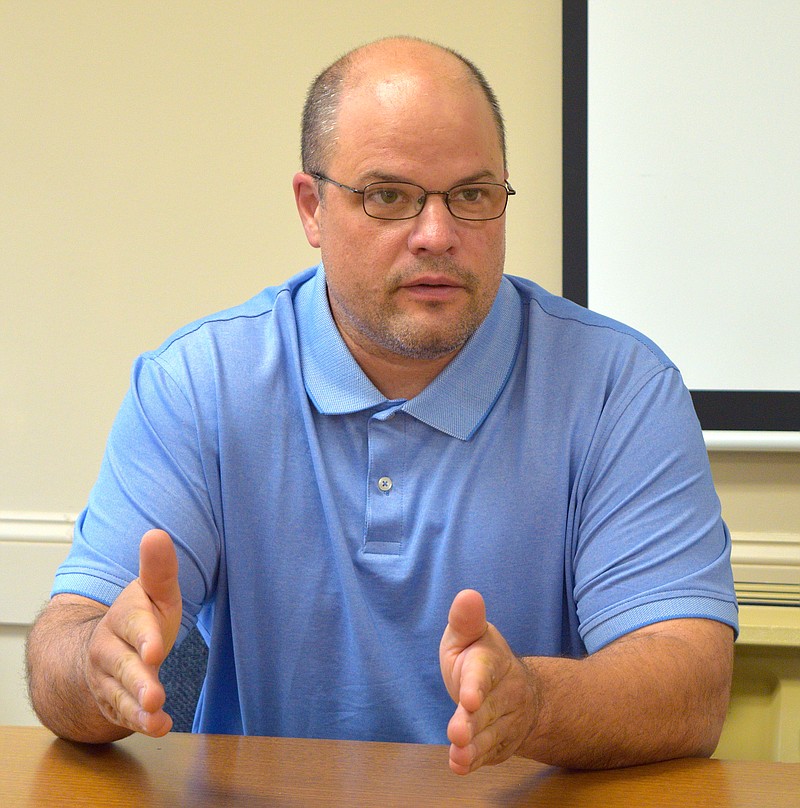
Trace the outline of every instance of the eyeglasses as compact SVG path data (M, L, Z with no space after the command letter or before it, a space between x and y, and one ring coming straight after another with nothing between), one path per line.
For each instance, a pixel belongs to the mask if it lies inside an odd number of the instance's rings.
M485 221L500 218L505 211L509 196L517 194L507 181L503 184L486 182L480 182L457 185L447 191L428 191L416 184L404 182L376 182L368 184L361 190L338 182L324 175L311 172L310 176L361 196L364 212L372 218L384 220L402 220L414 218L421 213L429 196L441 194L450 213L457 219L476 221Z

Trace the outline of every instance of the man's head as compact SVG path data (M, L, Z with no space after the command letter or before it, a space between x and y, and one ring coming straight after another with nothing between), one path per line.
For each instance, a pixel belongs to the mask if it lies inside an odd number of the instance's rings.
M316 79L305 108L303 150L304 172L295 176L296 201L309 243L321 249L331 308L338 327L353 353L433 360L454 355L481 323L492 305L502 275L505 242L504 217L488 221L466 221L452 217L441 194L428 196L420 215L410 219L387 221L366 216L362 195L312 177L310 171L361 191L371 183L390 180L415 184L429 191L444 192L459 184L483 182L502 184L506 180L503 127L493 94L474 66L453 52L419 40L400 38L377 41L345 56Z
M370 49L395 42L399 48L405 43L427 46L432 44L411 38L393 38L376 42L349 52L318 74L310 86L303 109L301 131L301 163L303 171L310 174L318 173L325 174L330 157L336 141L336 116L341 95L351 71ZM507 159L505 125L497 97L481 70L471 61L456 51L442 46L434 46L461 62L465 70L465 76L476 84L484 94L494 117L502 150L504 167Z

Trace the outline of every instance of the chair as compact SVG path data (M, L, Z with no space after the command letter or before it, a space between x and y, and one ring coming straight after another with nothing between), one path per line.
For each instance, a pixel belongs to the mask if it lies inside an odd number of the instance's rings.
M160 679L166 691L166 701L164 709L173 718L173 731L184 732L191 732L195 710L205 675L208 657L208 649L204 640L195 627L179 646L174 647L162 665L160 671Z

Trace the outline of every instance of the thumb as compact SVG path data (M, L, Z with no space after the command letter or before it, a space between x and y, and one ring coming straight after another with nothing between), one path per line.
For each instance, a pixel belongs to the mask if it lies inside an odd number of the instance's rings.
M141 540L139 554L139 583L156 610L164 643L163 654L168 653L177 637L182 611L182 602L178 576L178 560L172 539L164 530L154 529L145 533Z
M139 560L140 565L139 580L143 589L153 603L160 608L171 606L176 599L180 599L180 591L178 581L178 562L173 543L169 535L163 530L154 529L145 533L140 543Z
M483 636L488 629L484 599L478 591L466 589L458 593L454 599L449 612L448 623L441 640L439 651L441 673L450 696L457 704L460 700L460 688L461 670L464 660L463 651Z
M474 590L466 589L458 593L454 599L449 612L447 632L450 648L460 651L467 647L482 637L488 628L485 604L483 598L480 593Z

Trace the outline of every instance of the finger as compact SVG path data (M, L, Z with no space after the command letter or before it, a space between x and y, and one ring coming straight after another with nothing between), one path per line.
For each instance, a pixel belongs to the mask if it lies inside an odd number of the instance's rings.
M492 765L506 760L518 750L532 731L539 711L537 704L537 689L535 680L522 661L515 659L505 672L498 668L501 675L495 686L490 689L478 710L471 713L460 704L451 720L448 730L448 738L452 741L451 757L456 768L468 768L471 772L484 765Z
M453 714L447 726L447 737L450 742L459 747L466 747L471 741L475 733L472 721L472 714L465 710L463 706L459 704Z
M472 769L472 751L468 748L462 748L451 744L449 755L449 767L454 773L462 776L471 773Z
M519 734L516 716L507 713L491 724L484 730L475 736L470 746L473 752L471 767L473 771L484 765L495 765L504 761L511 757L521 745L523 739Z
M460 702L448 724L447 738L458 747L465 747L474 742L476 737L490 727L508 711L514 708L513 704L509 705L496 688L490 686L480 687L481 695L481 703L477 709L471 711L463 702ZM486 692L485 699L483 695L484 688Z
M98 703L99 709L104 718L111 723L135 732L154 737L160 737L168 733L173 725L172 719L163 709L152 714L132 706L128 712L121 707L117 709L110 704Z
M151 711L144 709L132 695L120 685L117 680L109 676L104 676L99 679L93 691L96 703L104 717L113 723L135 731L147 734L164 734L160 731L168 722L168 717L160 707Z
M466 651L460 675L459 703L468 711L473 714L481 711L485 701L494 690L506 672L508 667L503 658L499 657L495 648L489 644L475 646Z
M472 733L467 746L472 757L471 763L473 770L482 765L497 763L510 757L523 740L525 729L522 713L517 707L502 700L502 705L498 704L498 700L493 693L487 700L481 710L469 716L469 727ZM505 706L505 711L497 712Z
M503 762L512 756L520 746L520 742L516 733L515 718L510 713L501 717L482 731L476 734L467 745L461 746L455 743L451 744L449 755L451 769L458 774L467 774L485 765L493 765Z
M136 652L114 636L109 643L96 642L90 651L86 682L100 711L105 718L113 723L135 731L158 736L168 731L171 721L163 712L165 694L153 670L143 666ZM108 646L109 650L97 650L101 645ZM112 648L119 652L113 654Z
M141 708L152 713L162 707L165 700L165 692L158 679L156 668L143 662L135 649L107 628L99 626L89 648L89 660L88 675L91 679L90 684L96 696L109 700L109 681L113 681L115 686L129 694Z
M486 705L486 709L482 709L476 713L469 713L459 706L448 726L448 738L451 742L450 759L458 773L467 773L485 765L491 765L505 760L513 754L521 743L519 717L513 710L498 716L490 715L493 705Z
M156 713L148 714L143 722L140 732L151 737L161 737L165 735L172 729L173 723L171 716L162 710Z
M101 655L108 654L109 658L104 669L113 674L116 655L131 651L139 655L147 665L160 665L166 654L161 615L143 589L137 578L121 592L96 629L92 644L93 651L98 654L97 663L101 663Z

